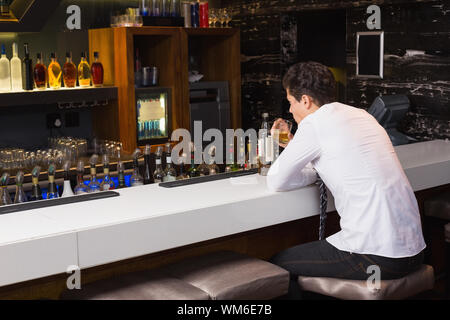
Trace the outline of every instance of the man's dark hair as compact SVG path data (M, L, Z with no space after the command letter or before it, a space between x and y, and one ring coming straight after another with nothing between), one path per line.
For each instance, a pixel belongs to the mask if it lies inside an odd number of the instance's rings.
M326 66L316 62L300 62L290 67L283 78L283 86L297 101L301 100L302 95L309 95L319 107L325 104L330 103L335 101L336 82L332 73Z

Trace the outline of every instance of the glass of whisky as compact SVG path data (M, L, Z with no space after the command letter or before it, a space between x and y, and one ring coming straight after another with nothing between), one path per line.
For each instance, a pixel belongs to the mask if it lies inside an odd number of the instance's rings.
M276 120L275 120L271 129L271 131L276 130L280 131L279 132L279 143L282 144L286 145L290 140L291 131L292 127L292 122L288 120L285 120L280 118Z

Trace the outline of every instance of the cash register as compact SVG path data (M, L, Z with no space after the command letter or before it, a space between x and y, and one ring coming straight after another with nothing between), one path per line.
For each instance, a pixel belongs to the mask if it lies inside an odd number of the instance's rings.
M374 117L386 131L391 140L391 141L394 146L407 144L417 140L402 133L397 130L397 126L399 123L405 116L409 109L410 105L408 97L404 95L389 95L385 96L378 96L374 101L368 110L368 113Z

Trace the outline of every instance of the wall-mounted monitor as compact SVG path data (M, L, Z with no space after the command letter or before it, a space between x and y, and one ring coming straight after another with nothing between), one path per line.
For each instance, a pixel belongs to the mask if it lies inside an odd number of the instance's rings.
M358 32L357 35L356 56L357 60L356 65L356 74L358 77L369 78L374 78L383 79L383 68L384 46L384 31L374 31L372 32Z

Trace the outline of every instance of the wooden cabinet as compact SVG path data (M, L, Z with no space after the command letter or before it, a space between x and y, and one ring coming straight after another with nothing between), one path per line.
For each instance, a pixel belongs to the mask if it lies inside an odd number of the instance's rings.
M105 70L105 85L115 85L118 89L118 101L117 110L111 110L106 114L95 117L97 132L101 138L119 138L123 143L124 151L131 152L137 147L136 108L134 79L135 61L135 49L139 48L139 54L143 66L156 66L159 71L159 86L171 88L172 101L170 121L172 130L179 128L189 129L190 125L189 98L189 84L188 77L190 56L195 55L198 60L199 72L205 76L201 81L227 81L229 85L229 90L231 106L231 126L238 129L241 125L241 112L240 47L239 30L232 28L190 28L168 27L121 27L89 30L89 42L90 60L92 61L94 51L98 51ZM115 134L111 126L115 127Z

